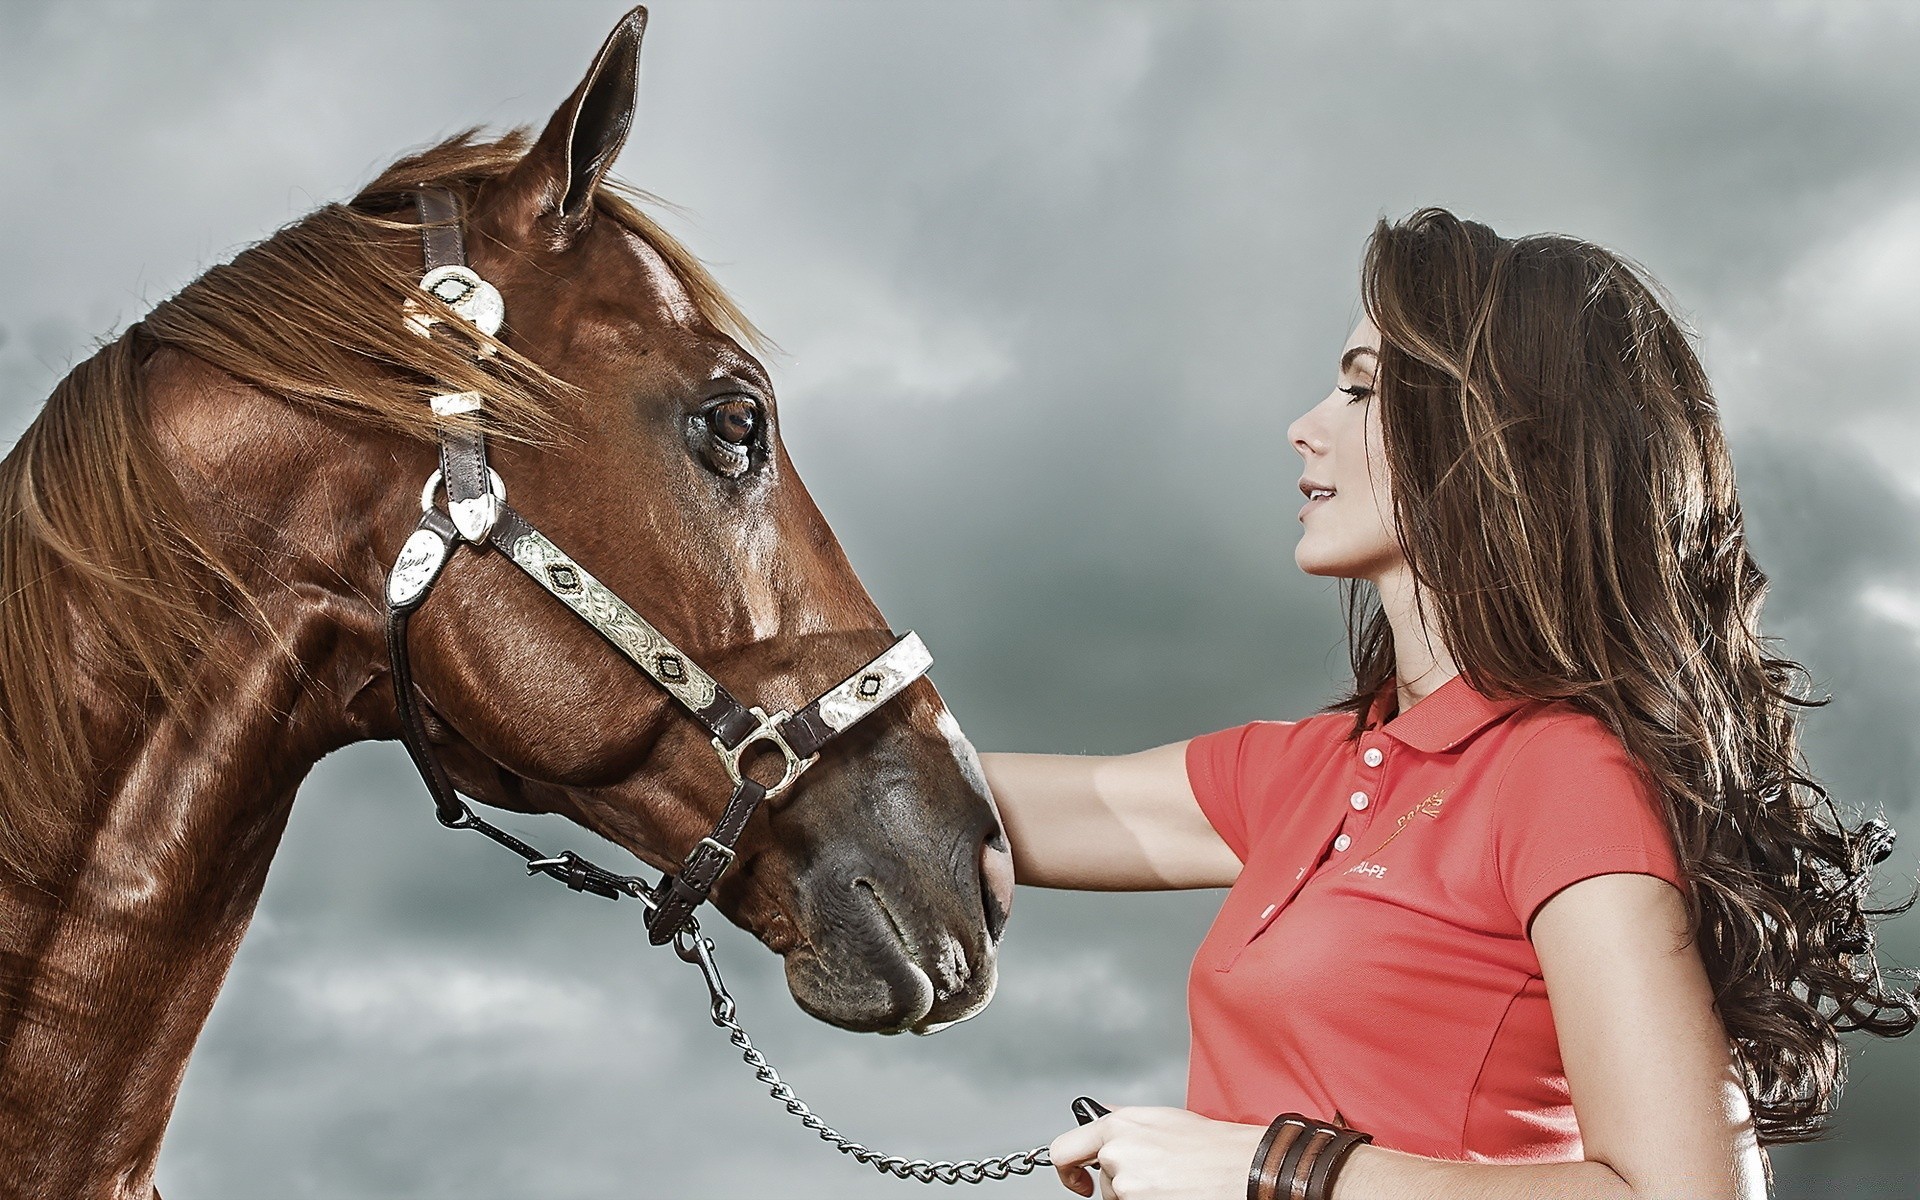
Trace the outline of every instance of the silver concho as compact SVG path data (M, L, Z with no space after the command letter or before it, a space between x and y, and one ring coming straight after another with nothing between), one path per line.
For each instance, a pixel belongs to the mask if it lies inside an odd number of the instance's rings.
M690 661L661 633L542 534L532 530L515 540L510 551L516 564L569 607L691 710L700 711L713 703L718 687L706 672Z
M450 307L456 315L489 337L496 336L504 321L504 301L497 289L465 266L447 265L428 272L420 281L420 287ZM404 304L404 316L407 326L420 336L430 336L432 327L441 318L417 302L409 298ZM482 346L482 356L493 353L492 346Z
M417 601L438 574L446 558L449 548L448 543L431 530L422 528L414 531L403 545L388 578L388 599L391 606L405 607Z
M881 706L926 672L932 663L932 656L917 634L910 632L856 675L836 686L819 699L818 708L823 722L836 731L844 730Z
M451 500L448 505L448 513L456 527L467 541L476 545L484 543L500 517L500 497L490 492L481 496L463 500Z
M495 470L488 468L489 491L487 495L462 501L449 501L448 514L464 538L477 545L484 542L499 519L502 505L507 499L505 483ZM433 508L436 495L443 481L442 471L435 469L423 485L420 502L423 513Z

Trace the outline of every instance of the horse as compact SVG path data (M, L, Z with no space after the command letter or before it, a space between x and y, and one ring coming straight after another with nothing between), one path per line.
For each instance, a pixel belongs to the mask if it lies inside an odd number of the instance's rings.
M718 910L783 958L791 995L808 1014L852 1031L927 1031L970 1016L988 1002L1012 893L1011 857L974 751L918 665L815 759L792 749L806 701L844 679L865 697L896 642L788 459L760 335L703 266L607 174L632 126L644 8L625 15L539 136L463 134L395 162L348 202L326 205L204 274L71 371L0 466L0 1192L27 1197L150 1196L161 1141L188 1058L248 924L301 782L320 757L360 740L403 738L448 790L507 812L556 813L684 880L698 858ZM585 575L676 652L635 671L632 648L557 600ZM484 320L457 294L421 288L423 266L449 234L499 310ZM466 519L505 514L573 556L543 578ZM720 731L689 716L684 673L698 663L718 690L761 700ZM579 888L648 898L646 890L568 855L529 864ZM450 519L431 484L451 445L482 444L478 495L445 476ZM431 589L397 595L420 577L417 536L430 527L445 534ZM449 824L484 824L458 800Z

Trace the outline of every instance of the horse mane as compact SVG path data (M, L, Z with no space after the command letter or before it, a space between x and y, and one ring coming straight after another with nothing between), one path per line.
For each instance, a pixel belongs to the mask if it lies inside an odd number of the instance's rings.
M484 425L495 436L542 442L555 433L555 401L573 390L507 345L482 362L454 338L416 336L400 320L406 299L437 305L417 288L419 235L411 193L422 186L448 187L469 204L480 187L518 165L532 141L524 129L487 141L470 130L395 163L346 204L330 203L201 275L63 378L0 468L0 873L35 882L65 857L85 811L101 798L105 747L90 744L83 694L134 716L196 696L206 654L222 622L259 615L245 584L194 519L146 420L144 362L160 347L174 347L288 403L309 405L431 443L443 424L426 402L433 393L480 390L489 400ZM668 261L707 322L757 349L769 345L696 258L638 208L652 196L618 185L602 185L596 211L643 238Z

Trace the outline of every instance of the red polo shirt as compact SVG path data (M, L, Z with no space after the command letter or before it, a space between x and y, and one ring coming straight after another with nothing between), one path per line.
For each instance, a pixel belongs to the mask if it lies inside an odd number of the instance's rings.
M1516 1162L1575 1161L1583 1156L1541 971L1527 933L1532 917L1554 893L1581 879L1608 873L1645 873L1685 886L1652 789L1605 724L1562 703L1488 700L1457 676L1403 714L1380 723L1395 701L1391 683L1375 698L1366 732L1349 743L1350 714L1321 714L1296 722L1264 721L1195 738L1185 759L1192 787L1206 815L1245 865L1196 956L1188 981L1192 1037L1188 1108L1215 1119L1264 1124L1284 1110L1346 1122L1388 1147L1435 1158Z

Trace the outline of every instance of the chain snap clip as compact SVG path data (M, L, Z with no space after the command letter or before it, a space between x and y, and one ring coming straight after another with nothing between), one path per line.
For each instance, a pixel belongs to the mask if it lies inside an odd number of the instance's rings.
M697 922L690 917L675 934L673 943L676 954L684 961L699 967L710 994L710 1011L715 1024L724 1027L735 1016L736 1004L726 987L712 955L715 943L701 935Z

